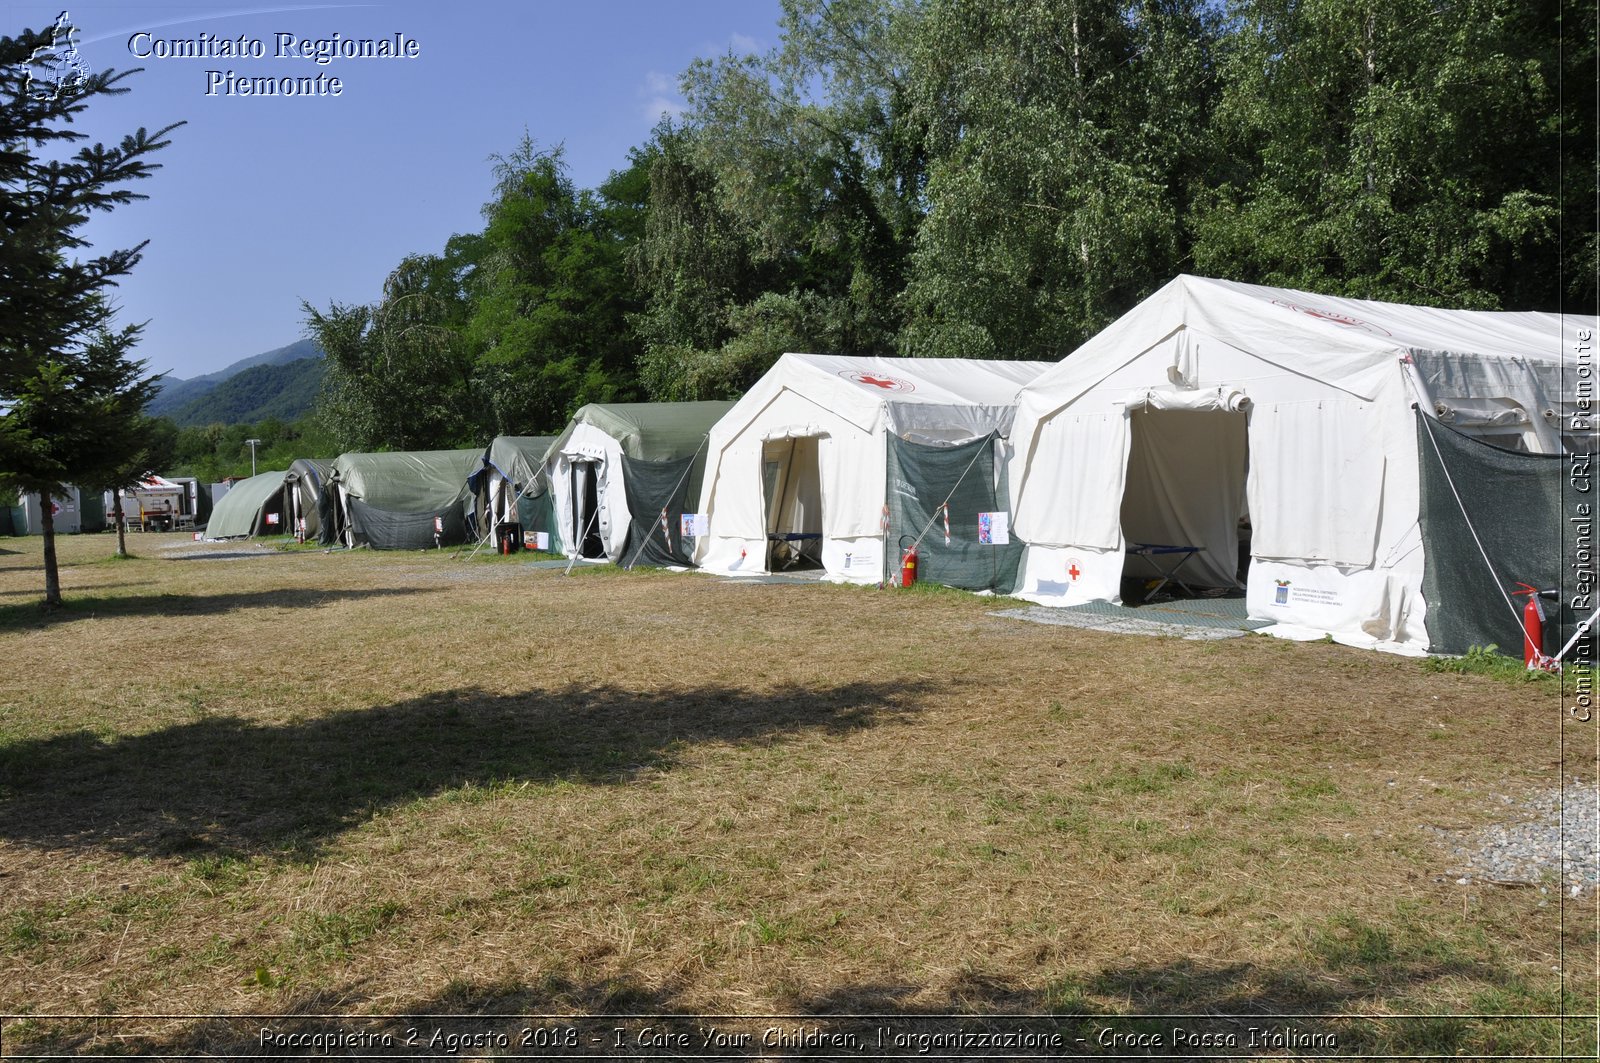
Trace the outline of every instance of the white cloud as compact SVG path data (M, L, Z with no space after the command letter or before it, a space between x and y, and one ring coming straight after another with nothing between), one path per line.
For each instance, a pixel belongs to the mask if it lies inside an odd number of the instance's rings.
M677 79L654 71L649 71L644 76L644 82L638 94L646 99L643 109L644 119L653 125L663 117L676 118L688 110L687 104L679 94Z
M734 33L730 39L730 49L737 54L743 54L758 53L764 51L763 43L755 38L739 33Z
M676 118L687 112L688 108L684 102L664 97L654 97L647 102L643 111L645 119L653 124L663 117Z

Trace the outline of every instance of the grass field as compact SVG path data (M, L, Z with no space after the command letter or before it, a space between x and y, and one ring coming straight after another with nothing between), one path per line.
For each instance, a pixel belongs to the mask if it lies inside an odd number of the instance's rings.
M694 574L534 569L513 558L204 546L154 534L130 539L138 558L113 562L108 535L61 540L66 610L42 615L38 539L0 539L0 1013L3 1051L261 1054L252 1024L184 1018L67 1019L60 1015L351 1014L342 1028L383 1031L421 1013L815 1015L814 1028L845 1033L878 1012L937 1026L942 1013L1055 1016L991 1024L1058 1032L1087 1053L1113 1035L1171 1037L1172 1020L1122 1017L1186 1012L1186 1028L1236 1036L1280 1013L1349 1054L1595 1054L1593 1022L1547 1017L1595 1011L1596 901L1537 886L1458 885L1436 829L1494 822L1505 796L1595 777L1595 725L1565 721L1557 687L1433 671L1419 662L1322 643L1138 639L991 617L996 601L959 593L736 584ZM453 1031L520 1030L515 1019L454 1019Z

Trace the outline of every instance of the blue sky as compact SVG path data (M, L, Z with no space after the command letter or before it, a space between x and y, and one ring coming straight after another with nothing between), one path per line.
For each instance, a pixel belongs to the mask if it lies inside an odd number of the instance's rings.
M384 277L406 253L439 251L450 235L481 228L480 209L491 191L490 154L511 152L525 130L542 146L564 145L572 178L590 188L625 163L628 148L643 143L662 112L682 105L676 77L695 57L766 49L778 43L778 0L591 0L587 3L391 0L349 5L30 1L7 3L1 34L48 26L65 6L76 28L76 47L91 69L143 67L125 97L94 102L79 125L94 140L115 140L136 128L188 121L156 157L164 168L138 188L151 197L93 222L89 236L108 249L150 239L143 262L116 292L121 321L150 321L139 354L155 370L189 378L302 337L302 299L318 306L375 300ZM313 60L275 57L279 32L301 39L391 37L398 32L417 42L417 58ZM342 95L287 98L207 95L210 69L251 77L339 77ZM266 58L134 56L155 41L198 37L261 40Z

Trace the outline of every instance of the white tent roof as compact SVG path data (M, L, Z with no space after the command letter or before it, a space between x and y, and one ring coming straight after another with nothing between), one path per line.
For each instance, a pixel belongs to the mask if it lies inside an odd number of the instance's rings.
M134 492L157 494L164 493L183 494L185 490L182 486L159 475L152 473L140 478L133 488Z
M890 358L787 353L773 367L728 414L713 432L713 439L749 422L781 391L794 391L870 433L884 428L899 434L915 434L920 427L935 426L945 431L960 427L976 437L997 429L1008 432L1019 391L1053 364L1047 362L1001 361L964 359Z
M1442 309L1321 295L1292 290L1180 275L1037 379L1019 396L1023 421L1049 415L1122 366L1163 343L1201 345L1207 341L1223 343L1292 372L1320 380L1363 399L1373 398L1400 355L1429 356L1433 362L1458 362L1460 358L1514 359L1558 372L1563 363L1574 364L1578 329L1596 329L1596 318L1537 313ZM1174 350L1175 361L1185 353Z

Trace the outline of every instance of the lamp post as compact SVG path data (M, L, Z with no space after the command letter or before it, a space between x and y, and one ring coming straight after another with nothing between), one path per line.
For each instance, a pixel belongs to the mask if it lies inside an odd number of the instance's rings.
M256 475L256 447L262 441L254 438L244 440L244 442L251 447L252 463L252 477Z

